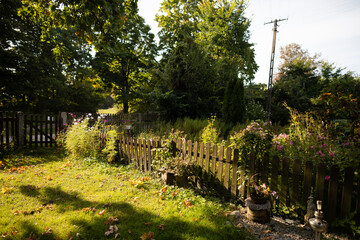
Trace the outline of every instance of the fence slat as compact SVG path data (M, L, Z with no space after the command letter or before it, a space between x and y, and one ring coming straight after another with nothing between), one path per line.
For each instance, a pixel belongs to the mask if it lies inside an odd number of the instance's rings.
M218 160L219 158L218 165L218 170L217 177L221 184L222 181L223 169L224 152L224 146L220 146Z
M134 143L135 147L134 149L135 159L135 166L137 167L141 166L139 164L139 152L140 148L139 143L139 139L135 139Z
M287 204L288 188L289 173L290 161L290 159L286 157L282 159L282 166L281 183L280 200L280 204L284 206L288 205Z
M200 150L199 157L198 162L199 160L198 164L202 170L204 162L204 144L202 141L200 144Z
M348 166L345 170L345 175L343 189L342 193L341 208L340 217L343 218L350 213L351 205L351 197L353 186L354 175L354 171L353 168L349 167Z
M235 148L234 153L232 168L232 176L231 189L232 197L237 198L238 194L238 182L237 178L238 174L237 172L238 170L239 154L239 150Z
M232 150L231 148L227 148L226 151L226 157L225 161L226 161L225 165L224 182L224 186L227 191L231 190L230 189L230 166Z
M187 142L187 146L188 152L187 150L188 155L187 153L188 161L189 162L193 161L192 160L192 142L193 141L189 140Z
M262 183L266 183L264 184L268 185L268 178L269 162L269 152L267 152L264 154L264 158L262 160L262 166L260 170L261 174L261 179Z
M336 218L337 198L338 189L339 183L339 168L337 165L333 165L331 168L330 173L329 185L328 192L328 210L327 219L330 223Z
M292 170L292 195L291 200L293 205L298 205L299 201L299 196L301 180L300 181L301 175L301 160L299 159L295 159L293 163Z
M149 140L147 142L147 155L148 167L148 171L151 171L152 169L151 164L152 166L152 159L151 152L152 146L152 142L153 141Z
M278 178L279 162L279 158L276 154L272 159L271 172L271 177L270 188L273 192L274 191L278 192Z
M324 200L324 183L325 173L326 167L324 163L319 163L317 168L316 181L316 187L315 185L316 192L315 197L316 195L316 200Z
M143 148L143 153L142 151L143 158L143 162L144 166L143 167L144 171L147 171L148 169L147 163L146 152L146 141L145 138L142 142Z
M134 153L133 155L134 151L134 139L130 137L129 142L130 152L130 156L129 161L133 166L134 164Z
M49 116L46 115L45 118L44 123L45 121L45 131L47 135L49 131L48 132L49 127L48 126L49 122L48 120ZM48 139L45 135L45 147L48 147L49 145L49 137Z
M206 149L205 164L205 172L207 173L209 172L210 158L210 143L207 143L206 145Z
M311 161L307 161L305 164L304 178L303 193L303 204L305 205L311 193L312 181L312 174L313 164Z
M194 142L193 153L193 162L197 164L198 162L198 142L196 142L198 141Z
M52 139L53 136L55 131L54 131L53 127L54 121L53 116L50 116L50 135L49 133L50 139L50 146L53 146L54 144L53 140Z
M217 152L217 147L216 143L213 147L213 151L211 165L211 171L214 177L215 175L216 177L216 161L218 150Z

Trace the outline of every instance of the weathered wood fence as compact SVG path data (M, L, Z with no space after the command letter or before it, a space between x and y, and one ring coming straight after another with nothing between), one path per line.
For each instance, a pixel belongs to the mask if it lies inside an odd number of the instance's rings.
M139 130L151 129L160 115L153 113L118 114L76 113L70 113L62 112L58 114L25 114L21 112L0 112L0 147L14 145L19 147L30 146L28 147L37 146L56 146L56 134L69 124L76 118L92 116L89 120L91 122L95 122L100 115L106 125L115 125L119 126L128 120L134 123Z
M26 145L29 146L55 146L55 138L56 134L61 127L62 123L61 119L58 115L36 114L25 114L21 112L0 112L0 124L1 128L0 137L0 146L7 146L11 145L18 146L22 147Z
M317 200L323 200L324 210L327 220L332 223L335 218L344 218L353 212L357 212L356 218L360 223L360 189L359 182L355 180L355 169L350 167L342 171L335 165L329 167L321 163L315 166L310 160L304 163L297 159L291 160L288 158L279 159L279 156L270 156L266 153L264 158L257 160L254 153L240 157L238 149L225 148L224 146L213 145L183 140L179 140L176 144L178 150L190 160L194 162L199 170L194 179L198 181L197 185L206 184L211 186L218 190L225 199L231 198L244 199L249 196L249 190L245 184L250 177L255 175L255 178L268 185L272 191L276 191L279 195L279 199L274 204L280 207L285 206L289 207L294 206L306 207L306 203L310 194ZM134 139L124 136L119 138L119 148L121 153L126 157L127 161L145 171L152 171L152 163L155 153L151 150L155 147L160 147L162 143L149 140Z

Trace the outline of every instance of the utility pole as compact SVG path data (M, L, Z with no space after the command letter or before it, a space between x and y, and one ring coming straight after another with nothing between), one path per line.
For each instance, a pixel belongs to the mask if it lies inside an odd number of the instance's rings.
M278 24L278 22L286 20L288 20L287 18L285 19L275 19L275 20L264 24L264 25L274 23L273 34L272 51L271 55L270 68L269 74L268 89L267 108L268 115L268 119L270 122L271 110L271 103L272 87L273 71L275 54L276 36Z

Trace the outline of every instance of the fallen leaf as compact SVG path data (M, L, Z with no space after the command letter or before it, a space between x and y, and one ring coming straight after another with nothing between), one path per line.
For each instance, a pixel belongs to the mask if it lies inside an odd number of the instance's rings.
M112 225L113 223L118 221L118 219L112 216L111 216L107 219L109 220L107 220L103 223L106 225Z
M130 229L128 229L128 233L131 234L132 233Z
M51 179L52 181L52 177L49 175L45 178L50 181Z
M185 200L184 199L183 204L185 207L186 208L193 206L193 205L189 200Z
M146 226L152 225L152 222L147 222L143 224L147 225Z
M154 240L153 237L154 237L154 233L152 232L147 232L149 233L144 233L140 238L143 240Z
M174 197L178 194L178 190L177 190L172 193L172 197Z
M106 210L103 210L99 212L99 215L104 215L105 211Z
M163 224L161 224L157 227L161 230L164 231L166 229L164 227L166 226Z
M194 221L197 222L198 222L198 218L194 218Z
M6 187L2 187L2 189L1 193L4 194L8 194L12 192L13 190L13 189L11 186L10 188Z
M164 187L160 190L160 193L165 193L167 191L167 187L166 186Z

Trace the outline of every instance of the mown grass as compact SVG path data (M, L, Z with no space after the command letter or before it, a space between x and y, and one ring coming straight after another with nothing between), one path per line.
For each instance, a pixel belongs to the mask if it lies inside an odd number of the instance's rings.
M155 176L148 175L128 166L110 166L90 160L74 160L52 151L37 151L13 155L2 160L0 174L1 193L0 198L0 235L6 239L158 239L252 239L247 232L225 223L227 220L226 213L232 210L230 206L223 205L217 199L205 198L197 195L191 190L168 186L163 186Z

